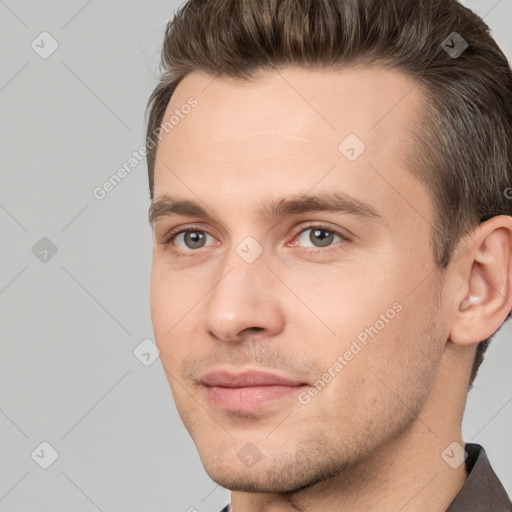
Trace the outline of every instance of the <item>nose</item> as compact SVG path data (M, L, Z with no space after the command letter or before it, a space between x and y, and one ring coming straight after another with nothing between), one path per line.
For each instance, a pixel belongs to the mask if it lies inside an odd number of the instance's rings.
M279 282L275 276L267 267L268 262L264 252L255 262L247 263L233 250L229 257L225 260L222 271L205 303L204 310L204 328L208 334L216 339L224 341L241 341L246 337L267 337L277 334L282 331L284 327L285 317L279 293Z

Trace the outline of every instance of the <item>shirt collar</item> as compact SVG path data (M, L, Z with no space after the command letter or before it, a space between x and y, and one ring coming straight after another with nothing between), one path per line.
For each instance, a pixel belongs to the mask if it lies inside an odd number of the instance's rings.
M450 505L446 512L512 512L512 504L503 486L491 466L485 451L483 447L477 444L469 443L465 443L465 449L468 455L466 462L466 469L468 476L466 481L455 498Z

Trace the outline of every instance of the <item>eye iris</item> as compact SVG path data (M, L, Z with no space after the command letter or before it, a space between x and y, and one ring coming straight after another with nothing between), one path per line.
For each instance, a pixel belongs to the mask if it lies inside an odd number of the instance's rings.
M325 229L313 229L310 235L310 239L313 244L321 247L329 245L332 241L335 234ZM319 241L321 243L316 243Z
M185 233L184 238L185 244L190 248L198 248L203 246L205 241L205 234L201 232L190 231Z

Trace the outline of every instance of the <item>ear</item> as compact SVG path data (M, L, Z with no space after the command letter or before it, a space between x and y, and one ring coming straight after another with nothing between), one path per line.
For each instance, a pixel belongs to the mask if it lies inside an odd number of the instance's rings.
M458 267L454 269L458 281L454 298L456 310L449 337L452 342L461 345L474 344L488 338L498 330L512 308L512 267L511 263L512 245L512 216L499 215L483 222L464 241L462 246L465 253L453 263Z

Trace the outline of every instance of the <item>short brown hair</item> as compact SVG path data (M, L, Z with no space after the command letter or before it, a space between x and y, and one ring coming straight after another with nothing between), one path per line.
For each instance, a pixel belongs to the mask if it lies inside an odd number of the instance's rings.
M336 69L346 65L376 64L399 70L414 78L423 92L422 115L411 129L414 148L410 152L411 171L422 181L431 194L437 212L432 232L432 246L435 261L441 270L447 267L457 242L480 223L496 215L512 215L511 203L504 192L510 186L512 170L512 72L507 59L490 34L489 28L481 18L455 0L191 0L184 5L167 25L162 54L162 77L148 101L149 115L146 140L150 195L153 200L154 168L157 147L153 138L156 129L161 125L166 108L176 87L185 76L194 71L248 80L254 78L259 71L297 65L312 69ZM469 385L471 387L491 338L478 344ZM460 55L449 54L455 40L468 45Z

